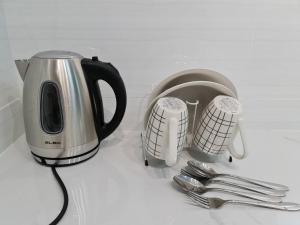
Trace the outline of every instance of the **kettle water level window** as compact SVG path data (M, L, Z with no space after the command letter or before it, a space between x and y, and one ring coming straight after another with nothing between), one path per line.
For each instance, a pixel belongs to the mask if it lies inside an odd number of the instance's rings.
M56 84L52 82L45 82L42 87L41 92L41 111L40 109L41 117L40 115L42 129L47 133L51 134L55 134L60 133L63 129L63 118L61 104L59 92L58 88Z

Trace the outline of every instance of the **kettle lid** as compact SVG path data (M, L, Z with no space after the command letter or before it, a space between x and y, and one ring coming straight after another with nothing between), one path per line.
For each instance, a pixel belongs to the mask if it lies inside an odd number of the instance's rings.
M32 58L49 59L67 59L82 58L84 57L79 54L74 52L69 51L55 50L49 50L51 51L46 51L40 52L34 55Z

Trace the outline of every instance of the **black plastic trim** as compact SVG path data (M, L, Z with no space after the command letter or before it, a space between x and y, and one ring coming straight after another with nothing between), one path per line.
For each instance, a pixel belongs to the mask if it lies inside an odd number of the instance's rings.
M122 120L126 109L126 105L127 101L125 85L118 71L112 64L99 61L97 57L93 57L93 59L89 59L85 58L81 60L82 67L85 77L89 92L92 107L94 118L95 126L99 140L100 141L108 136L118 127ZM115 95L116 101L116 109L113 117L110 122L106 123L104 120L104 115L102 99L100 89L98 85L98 80L102 80L109 84L112 89Z
M31 151L31 153L34 157L35 160L40 164L46 166L50 166L63 167L70 166L78 164L82 162L84 162L91 158L97 154L99 150L99 143L97 146L87 152L84 153L79 155L69 157L59 158L54 158L44 157L37 155ZM94 154L87 158L81 161L76 162L72 163L64 164L49 164L45 161L48 160L52 160L57 161L64 160L73 159L84 156L96 150L97 148L97 150ZM36 158L39 158L40 160L39 162Z

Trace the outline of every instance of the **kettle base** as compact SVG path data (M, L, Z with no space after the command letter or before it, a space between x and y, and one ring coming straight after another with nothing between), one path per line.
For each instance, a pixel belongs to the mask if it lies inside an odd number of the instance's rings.
M94 156L95 156L99 149L99 143L96 147L89 151L79 155L69 157L59 158L53 158L43 157L31 152L35 160L40 164L46 166L50 166L63 167L75 165L86 161Z

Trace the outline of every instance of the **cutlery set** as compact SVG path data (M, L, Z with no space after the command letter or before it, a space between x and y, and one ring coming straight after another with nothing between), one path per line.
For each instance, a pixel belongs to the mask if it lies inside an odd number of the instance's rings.
M236 183L225 180L213 178L209 178L203 177L202 173L198 176L188 167L185 168L181 169L181 174L188 176L192 178L199 179L199 182L200 180L202 184L206 186L212 184L218 184L232 187L254 192L263 194L281 197L282 197L286 196L284 192L260 187L254 187L240 183Z
M203 177L211 178L222 177L227 177L233 179L242 181L248 183L252 184L271 189L283 192L288 191L289 189L287 186L264 181L256 180L248 178L235 175L228 174L222 173L218 173L207 165L207 164L194 161L191 160L187 162L188 166L189 166L195 170L198 170L198 174L201 175L201 173Z
M194 203L205 208L219 208L225 204L238 204L261 207L289 211L296 211L300 210L300 204L288 202L282 202L282 197L284 197L289 190L287 186L279 184L248 178L230 174L218 173L206 164L193 160L189 160L185 168L181 169L181 173L173 177L174 182L181 188ZM246 198L251 200L245 200L231 199L227 200L216 197L205 197L201 195L207 192L220 192ZM210 184L218 184L222 187L209 187ZM237 183L226 180L228 179L238 181ZM236 189L231 189L227 187L233 187ZM217 179L221 177L224 179ZM228 186L225 188L222 186Z

